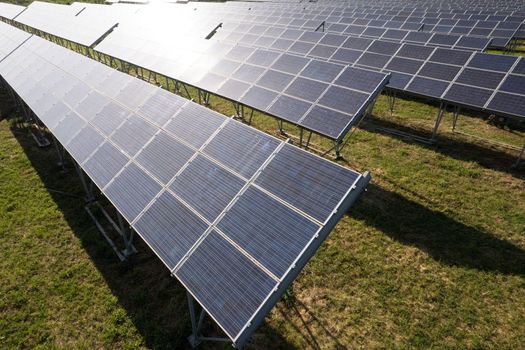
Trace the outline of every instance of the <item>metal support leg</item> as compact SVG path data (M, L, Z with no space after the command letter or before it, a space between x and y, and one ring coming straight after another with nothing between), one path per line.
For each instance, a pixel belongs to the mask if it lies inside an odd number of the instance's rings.
M193 296L187 291L188 308L189 308L190 319L192 328L192 333L188 338L188 340L193 348L197 347L201 342L200 338L198 334L198 326L196 321Z
M285 131L284 130L283 125L283 121L278 119L277 118L278 129L281 135L285 136L287 135Z
M253 119L254 113L254 109L251 109L251 110L248 120L248 125L251 125Z
M192 295L187 290L187 298L190 317L191 324L192 328L192 334L188 338L190 345L195 348L205 341L222 342L231 342L231 340L227 338L213 337L207 337L201 335L201 329L205 314L205 310L203 309L200 314L198 322L196 319L196 316L194 304L194 299Z
M53 142L55 146L56 151L58 156L59 161L56 163L63 169L61 170L65 170L65 161L64 150L62 146L61 146L56 138L53 138Z
M133 254L137 252L133 245L133 230L132 230L126 225L124 220L121 214L117 212L118 221L122 237L123 237L125 248L122 252L122 254L126 257L128 257Z
M444 111L446 107L444 103L442 102L441 101L440 107L432 133L432 135L430 139L430 142L434 142L438 132L439 126L441 122L444 112Z
M387 95L388 97L389 106L391 117L394 111L396 99L396 92L392 91L389 91Z
M95 198L93 194L93 187L88 185L86 178L83 171L77 162L73 161L74 165L81 182L82 185L86 194L86 195L85 199L87 204L91 203L95 201Z
M456 129L457 123L459 116L460 112L460 108L459 106L455 106L454 109L453 121L452 126L452 131L454 132Z

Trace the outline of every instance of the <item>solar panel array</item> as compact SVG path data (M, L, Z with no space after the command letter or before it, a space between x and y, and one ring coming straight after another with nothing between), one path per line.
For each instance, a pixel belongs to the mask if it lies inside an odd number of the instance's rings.
M95 19L80 15L82 10L78 10L78 8L66 5L59 5L35 1L28 6L26 10L16 17L16 22L55 36L89 47L91 47L113 28L118 24L110 18L100 17Z
M388 81L388 75L364 69L347 67L343 65L324 62L316 59L293 56L271 51L195 38L171 37L153 38L145 39L133 36L119 27L96 47L97 51L112 56L223 97L232 100L335 140L341 140L351 127L363 117L367 108L381 91Z
M325 22L325 28L326 32L360 34L367 30L369 37L379 38L383 36L382 31L378 29L368 29L360 27L382 27L389 22L391 28L418 30L422 26L423 31L484 37L491 40L491 47L505 47L513 37L519 36L517 31L525 20L525 15L512 12L490 11L484 14L480 11L464 11L436 10L429 12L412 8L408 11L392 9L388 7L377 8L364 6L356 7L352 4L348 7L336 7L317 4L313 5L305 4L301 7L295 6L286 6L275 7L250 4L244 6L230 2L227 7L236 12L235 18L244 18L253 20L254 16L260 20L264 17L265 23L275 23L307 29L316 29L320 23ZM246 12L238 13L240 9Z
M291 29L280 29L269 26L242 24L232 30L219 33L213 39L234 43L238 42L255 47L262 47L299 55L321 57L331 62L378 70L392 75L387 86L392 89L434 99L441 100L474 108L516 116L525 116L525 111L511 106L499 106L497 110L492 100L496 95L503 96L498 90L499 83L484 86L481 81L485 75L491 75L494 70L500 82L510 70L515 62L520 68L522 59L516 56L508 56L410 44L405 44L362 38L349 37L327 33L313 32L303 32ZM480 98L474 103L469 95L453 94L459 90L458 83L468 87L467 92L483 91L486 98ZM513 95L514 103L522 106L523 93L516 91L517 95ZM471 62L476 62L482 58L486 64L474 70L470 69ZM500 71L502 66L507 68L507 71ZM476 77L466 78L467 74ZM512 62L505 66L503 62Z
M348 36L371 38L400 42L411 42L426 45L481 51L485 50L489 45L492 39L473 36L425 32L403 29L409 25L398 22L378 21L354 19L353 24L333 23L325 23L325 29L320 31ZM312 31L317 29L324 23L316 20L299 20L292 18L268 16L264 17L256 15L248 16L235 16L233 13L226 16L226 18L235 18L235 21L240 21L252 24L268 25L273 27L292 28ZM417 24L413 27L421 27L423 24Z
M368 182L368 177L309 153L194 103L35 36L33 36L0 63L0 75L35 113L130 224L237 346L241 346L282 294Z

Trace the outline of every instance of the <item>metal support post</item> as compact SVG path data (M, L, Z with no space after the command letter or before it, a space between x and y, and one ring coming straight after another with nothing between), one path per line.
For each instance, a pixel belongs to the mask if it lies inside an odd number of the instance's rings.
M430 142L432 143L434 142L438 132L439 126L441 122L446 106L443 101L440 103L440 107L432 133L432 135L430 139Z
M187 298L191 324L192 328L192 334L187 338L192 348L195 348L205 341L220 342L231 342L231 340L227 338L217 337L207 337L201 335L201 330L206 310L202 309L198 321L196 320L196 316L194 302L194 298L188 290L187 292Z
M394 111L396 99L396 92L391 90L387 92L387 94L389 105L390 113L392 117L392 115Z
M452 126L452 131L454 132L456 129L457 121L459 117L460 112L460 108L459 106L455 106L454 109L453 121Z
M133 245L133 236L134 230L130 229L128 225L126 225L124 220L121 214L117 212L118 221L122 237L124 241L125 247L125 248L122 252L122 254L126 257L128 257L133 254L137 252Z

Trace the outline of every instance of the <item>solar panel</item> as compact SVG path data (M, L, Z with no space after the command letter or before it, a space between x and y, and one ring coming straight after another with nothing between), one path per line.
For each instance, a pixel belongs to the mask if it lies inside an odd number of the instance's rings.
M160 93L158 88L144 96L146 82L133 79L128 97L141 103L121 98L115 100L100 89L110 81L99 82L96 86L84 83L77 75L75 67L91 60L34 36L0 64L0 74L24 100L28 96L39 96L37 90L48 90L37 83L37 76L29 73L27 68L52 74L61 74L60 84L67 86L60 97L50 93L42 100L52 99L53 104L34 104L34 111L51 130L80 164L82 168L131 225L237 346L241 346L277 301L368 182L367 177L300 149L175 95ZM341 125L334 124L332 133L337 134L349 124L347 115L317 106L306 114L321 113L324 128L335 114L342 115ZM343 100L355 94L370 95L333 85ZM356 79L354 83L363 89L375 88L365 79ZM64 67L54 63L58 56L77 64ZM159 106L173 106L157 116ZM71 106L66 100L75 101L78 93L80 101ZM79 86L88 87L82 96ZM370 78L381 79L380 75L374 73ZM101 103L100 97L106 97L106 103ZM75 91L74 98L70 98L70 91ZM312 122L312 118L305 119L306 124ZM355 75L362 72L353 68ZM108 68L98 64L102 71Z
M455 102L467 106L472 106L480 108L483 108L485 104L488 100L492 94L492 91L471 86L467 86L458 84L453 84L449 89L445 95L444 98L449 101Z
M7 56L12 52L25 41L31 37L31 34L24 32L0 21L0 62Z
M118 24L114 19L103 16L85 17L87 16L77 16L79 11L73 7L64 5L52 4L38 1L34 1L22 12L15 18L16 22L71 41L89 47L93 45L103 37L107 33Z
M501 72L507 72L511 68L518 58L519 57L511 56L497 55L480 53L476 53L467 65L470 67Z
M6 19L11 20L13 19L23 11L26 9L24 6L8 3L0 2L0 17L2 17Z

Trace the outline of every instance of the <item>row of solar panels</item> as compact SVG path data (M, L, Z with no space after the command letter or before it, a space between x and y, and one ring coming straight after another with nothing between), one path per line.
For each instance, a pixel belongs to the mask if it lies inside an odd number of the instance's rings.
M355 14L344 16L335 16L331 14L310 14L291 9L287 11L281 11L262 9L258 10L240 11L233 9L227 12L225 18L236 18L236 20L253 21L299 28L317 30L323 23L327 31L359 35L364 33L369 37L382 38L386 31L377 28L413 30L423 29L425 31L461 35L472 35L494 39L490 45L497 48L506 47L511 39L515 37L525 18L521 17L515 21L510 20L499 21L453 20L458 23L457 27L451 25L451 20L445 19L419 19L415 18L408 21L390 16ZM397 32L395 36L385 37L394 40L403 40L410 32ZM442 26L436 23L443 21Z
M465 14L508 15L525 13L525 9L521 0L509 1L504 2L497 0L491 3L479 0L447 2L443 7L439 1L409 1L405 0L401 1L380 1L376 0L372 1L364 0L356 1L326 0L322 2L305 2L301 4L288 3L279 3L254 4L249 1L226 1L227 6L238 8L255 7L278 8L296 8L299 6L307 10L316 11L320 11L356 12L363 11L367 12L374 11L383 14L391 14L408 15L412 14L441 13Z
M175 48L167 50L167 43L156 43L127 35L119 36L120 32L132 31L142 36L149 30L142 31L134 22L128 25L122 25L96 47L98 51L148 69L248 106L327 137L338 141L342 140L350 129L365 115L367 108L382 90L388 80L387 75L360 69L348 69L344 71L340 65L333 65L332 74L321 74L316 71L321 62L314 59L301 75L284 74L280 76L273 70L258 67L252 68L246 60L255 60L251 57L236 54L242 47L236 48L232 45L213 45L208 41L202 39L192 40L174 40L174 36L164 37ZM236 63L237 72L231 71L232 76L220 72L233 67L221 67L216 63L226 56L231 57ZM302 87L316 84L319 95L301 95ZM364 86L353 82L368 79L369 83ZM83 26L77 26L72 34L82 30ZM265 55L275 58L278 54L270 52ZM207 33L216 25L211 23Z
M362 118L367 108L381 91L388 81L388 75L367 70L351 68L314 59L302 59L303 66L290 66L289 56L267 50L256 50L243 45L235 45L206 40L175 38L169 39L176 42L176 50L166 52L165 43L144 40L116 30L96 47L97 51L158 73L250 107L320 134L335 140L341 140L352 126ZM147 46L147 54L142 50Z
M372 26L348 24L337 24L326 22L324 25L324 30L316 30L320 32L326 32L339 34L347 36L379 39L400 42L416 43L424 45L438 46L468 50L484 51L494 39L490 38L472 36L449 34L434 33L396 29L390 29ZM287 18L269 17L250 15L243 16L237 15L236 21L252 24L270 25L276 27L283 27L304 30L314 30L322 26L322 22L305 20L295 20L291 18ZM496 44L505 46L513 35L503 41ZM236 34L243 33L236 30ZM225 18L232 18L230 15Z
M331 138L341 138L354 123L359 120L369 100L365 100L365 94L375 94L379 92L381 83L375 88L362 91L362 98L352 98L349 106L345 108L339 101L331 101L327 98L317 102L318 93L328 92L325 84L334 82L321 79L303 80L312 77L299 75L290 85L296 67L291 71L247 62L234 58L233 71L220 70L217 63L225 58L221 48L212 48L207 42L202 49L193 39L185 45L177 41L177 56L165 50L166 42L155 42L158 38L137 38L128 33L124 25L117 29L97 47L99 51L154 71L263 111ZM433 98L457 100L446 93L463 65L447 66L445 62L426 61L435 49L422 47L422 51L429 55L425 58L408 57L402 52L413 49L416 53L420 47L353 38L339 35L308 32L257 25L249 27L240 24L225 38L228 28L227 24L212 38L225 40L234 44L238 43L330 61L394 73L389 87ZM338 89L337 99L351 95ZM489 101L481 107L481 100L471 107L481 108L490 106ZM308 94L299 94L297 87L310 89ZM332 65L331 69L337 72L343 71L340 66ZM282 78L270 84L269 80ZM319 103L322 109L312 107ZM252 75L244 74L248 69ZM204 57L214 57L210 61ZM194 74L195 70L204 74ZM345 87L354 88L348 83ZM173 46L173 37L169 41Z
M293 35L300 35L298 40L283 49L271 35L288 35L285 29L279 31L275 28L256 25L249 27L242 25L242 30L235 30L233 35L219 35L214 38L232 43L238 42L249 43L253 48L261 47L296 55L320 57L320 53L328 53L324 56L329 62L346 64L354 66L373 69L393 74L387 87L393 89L426 97L506 115L525 117L525 80L521 75L525 74L525 59L515 56L497 55L408 44L404 44L361 38L355 38L316 32L307 32L299 33L292 31ZM242 32L246 35L234 35ZM263 35L251 34L255 32Z
M329 32L342 33L402 41L409 41L411 36L418 36L413 32L421 30L431 33L443 33L450 34L450 40L458 39L460 35L468 35L492 39L491 46L497 48L506 47L512 39L518 37L518 31L522 26L522 22L490 22L481 24L476 21L463 21L456 26L452 25L444 25L427 24L423 22L405 22L380 19L367 19L356 17L349 17L335 18L319 15L309 19L310 16L293 16L290 12L279 16L272 14L265 14L235 15L237 20L262 22L268 24L284 25L290 27L315 30L321 28ZM399 29L395 31L391 30L387 33L387 29ZM430 40L431 35L425 37ZM448 23L448 20L443 22Z
M1 25L0 38L0 76L38 117L130 224L237 346L241 346L281 296L307 261L367 184L370 178L309 153L161 89L42 39Z

